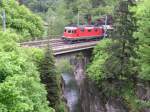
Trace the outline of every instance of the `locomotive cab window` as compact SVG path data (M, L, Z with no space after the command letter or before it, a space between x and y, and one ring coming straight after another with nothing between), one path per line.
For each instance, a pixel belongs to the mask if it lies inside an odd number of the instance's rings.
M70 30L68 30L68 33L72 33L72 31Z
M88 32L91 32L91 29L88 29Z
M73 35L75 32L75 30L72 30Z

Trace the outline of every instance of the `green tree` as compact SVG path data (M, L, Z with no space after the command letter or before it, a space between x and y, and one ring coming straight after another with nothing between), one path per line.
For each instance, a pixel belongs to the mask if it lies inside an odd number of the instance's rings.
M59 1L56 5L57 8L56 9L50 8L49 8L47 13L46 11L46 20L48 24L48 35L61 35L63 32L65 25L68 24L67 16L69 12L67 8L66 7L66 3L65 5L64 0L59 0Z
M131 6L134 6L134 2L131 2L127 0L125 1L120 0L117 7L115 8L114 19L114 30L112 36L112 41L108 42L104 39L104 44L102 41L102 46L98 45L95 49L94 52L96 53L93 60L91 65L88 68L89 75L92 79L96 80L99 87L106 99L110 99L113 97L118 97L119 95L120 100L127 103L127 101L129 105L127 105L131 110L132 111L137 112L140 106L136 103L137 99L138 99L136 95L134 90L135 88L138 71L137 68L137 64L135 60L135 59L137 55L134 49L136 48L136 42L134 37L133 36L134 31L136 31L135 17L134 19L133 14L130 10L129 10Z
M111 89L113 93L114 92L113 89L118 93L120 94L122 87L123 89L124 84L128 84L128 80L133 78L135 74L134 67L134 63L132 59L134 57L135 53L133 50L135 46L135 41L132 35L133 35L133 31L135 30L134 18L133 20L132 15L129 11L129 4L126 0L125 2L120 2L119 5L116 10L115 17L115 23L113 35L112 39L113 41L111 45L109 44L110 45L109 48L106 47L109 50L106 50L106 53L103 53L102 51L105 50L105 47L103 48L104 47L100 48L103 49L101 52L102 55L99 59L104 56L105 57L103 61L101 61L104 68L103 67L103 72L98 72L95 74L100 74L98 75L101 80L104 80L104 83L112 85L113 88ZM109 92L110 94L112 93L110 92ZM119 83L114 83L117 82ZM107 45L103 45L105 46ZM99 55L99 52L98 53ZM109 91L109 88L108 89Z
M22 76L19 74L20 75L16 75L13 77L9 77L5 82L0 84L0 111L6 110L9 112L36 112L54 112L52 108L48 107L46 97L46 91L42 88L44 88L43 85L40 84L40 82L35 80L34 77ZM3 107L5 108L1 110L1 107Z
M8 32L9 31L4 32L0 31L0 81L0 112L44 112L55 112L53 111L55 110L48 106L48 103L46 97L47 93L45 89L43 84L40 83L40 77L36 67L34 62L33 61L36 56L34 57L29 57L28 52L22 48L18 47L17 43L15 42L19 37L17 34Z
M138 61L140 70L139 78L141 78L141 79L149 81L150 79L150 57L149 59L150 55L150 44L149 46L150 40L150 30L149 32L150 26L150 17L149 13L150 11L150 7L149 0L144 0L138 4L138 6L133 10L136 10L136 16L137 20L138 30L135 34L136 39L138 39L138 47L139 45L138 53L139 57Z
M57 112L59 112L58 108L60 104L60 81L59 77L60 77L56 70L54 59L52 52L49 48L49 45L48 48L46 50L45 55L40 64L40 68L41 80L43 84L45 84L47 91L48 95L47 96L48 101L50 102L50 106L51 106L56 109Z
M36 13L37 13L42 16L42 17L48 25L48 28L46 28L46 35L61 35L63 32L65 26L68 25L73 24L77 24L78 16L78 12L80 16L80 18L79 16L81 25L82 23L87 24L87 19L83 18L87 15L91 15L93 19L93 23L96 19L99 19L101 15L112 14L114 6L117 2L117 0L78 0L20 0L23 2L20 2L26 5L26 6ZM46 11L45 9L46 7Z
M5 10L6 12L6 24L8 29L12 29L9 31L15 32L21 35L22 35L22 36L24 40L28 38L34 37L38 37L42 35L43 33L43 22L41 18L34 14L28 9L23 5L19 5L17 1L13 0L1 0L0 5L0 14L2 10ZM2 21L0 18L0 27L2 22Z
M89 77L93 80L99 85L100 81L102 81L106 78L107 78L104 73L105 73L104 66L105 61L107 60L109 56L110 56L108 52L109 52L109 47L111 46L112 42L112 40L110 39L103 39L103 41L102 39L100 43L99 41L99 44L94 48L92 61L90 65L89 65L87 70Z
M134 59L135 53L134 49L135 47L135 40L133 37L133 33L136 29L135 19L133 17L133 12L132 14L129 10L129 6L134 4L132 2L132 4L127 0L128 1L123 1L119 2L119 6L116 9L114 20L114 29L112 37L114 41L110 49L110 53L111 57L106 61L106 67L108 68L107 71L108 71L107 74L108 74L113 78L117 78L118 80L122 80L132 78L132 75L134 75L134 63L132 59L133 57ZM112 65L108 65L111 63L112 63Z
M48 11L48 8L53 7L51 8L56 8L55 5L57 2L57 0L20 0L18 1L22 4L24 4L34 12L39 13L44 13Z

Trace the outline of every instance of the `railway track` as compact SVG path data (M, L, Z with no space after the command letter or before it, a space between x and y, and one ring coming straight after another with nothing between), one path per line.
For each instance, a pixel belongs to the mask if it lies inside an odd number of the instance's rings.
M37 46L42 44L55 43L61 42L62 43L63 42L62 39L44 39L46 40L42 40L34 41L24 42L19 45L23 46L27 46L25 45L30 46Z
M72 44L67 44L61 39L45 39L47 40L42 40L34 41L24 42L20 44L22 47L30 47L43 48L47 46L49 44L52 49L54 53L54 55L60 54L63 53L72 52L85 49L93 48L99 41L94 41L84 42Z

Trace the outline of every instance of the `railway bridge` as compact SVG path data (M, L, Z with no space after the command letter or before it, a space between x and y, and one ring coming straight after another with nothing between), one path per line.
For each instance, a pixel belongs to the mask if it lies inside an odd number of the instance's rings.
M53 55L57 57L57 56L64 55L72 54L77 52L90 51L98 42L99 41L94 41L80 42L73 44L66 44L63 40L59 38L60 39L48 39L42 40L30 41L21 43L21 46L26 47L30 47L43 48L47 46L48 45L52 48L53 54Z

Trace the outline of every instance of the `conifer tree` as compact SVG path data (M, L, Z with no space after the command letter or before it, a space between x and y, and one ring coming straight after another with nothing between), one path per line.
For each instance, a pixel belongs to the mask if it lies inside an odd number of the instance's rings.
M135 79L136 71L136 65L134 61L133 60L136 55L135 50L134 52L135 44L135 40L133 36L133 33L136 29L135 23L135 19L133 17L133 13L129 11L129 7L135 4L130 0L120 0L119 4L116 8L114 14L114 30L112 34L112 38L113 42L109 49L109 57L106 61L104 65L105 72L106 78L104 82L109 85L108 90L111 90L110 94L119 94L123 91L125 87L129 86L128 84L133 82L131 80Z
M57 106L59 105L60 101L60 89L59 76L56 70L54 58L51 50L50 49L49 45L46 50L45 55L41 63L40 67L40 71L42 83L44 83L46 87L46 89L48 93L47 98L50 103L50 106L56 109L57 111Z

